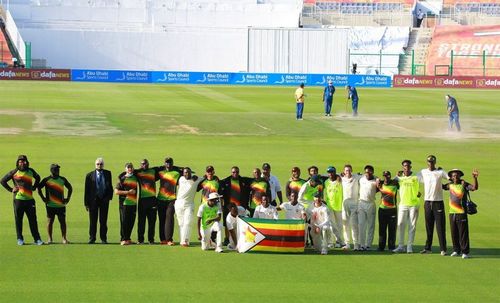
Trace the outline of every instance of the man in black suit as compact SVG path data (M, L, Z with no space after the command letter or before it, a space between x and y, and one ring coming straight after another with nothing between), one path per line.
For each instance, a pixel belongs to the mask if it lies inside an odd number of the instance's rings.
M107 221L109 205L109 201L112 199L113 193L113 188L111 183L112 177L110 170L104 170L104 162L102 158L97 158L95 162L96 169L86 175L84 201L86 209L89 213L90 224L89 231L89 244L94 244L96 240L97 225L97 221L99 218L100 230L100 237L103 244L107 244Z

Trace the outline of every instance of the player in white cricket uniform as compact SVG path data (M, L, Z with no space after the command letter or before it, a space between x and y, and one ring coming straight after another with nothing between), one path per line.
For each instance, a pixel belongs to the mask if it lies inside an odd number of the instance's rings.
M278 218L278 214L276 209L277 208L272 205L270 205L269 200L268 202L267 196L262 196L262 201L261 205L258 205L255 210L253 216L253 218L269 219L273 219L277 220Z
M433 239L434 223L436 226L436 230L438 237L442 256L446 256L446 251L445 216L445 211L443 197L442 181L448 181L448 176L446 172L440 168L436 168L436 157L430 154L427 158L427 162L428 168L421 170L417 175L420 182L424 184L424 205L426 229L427 238L426 241L425 246L421 253L430 253Z
M277 200L278 198L280 203L284 202L283 201L281 186L279 181L277 177L273 175L269 174L271 173L271 167L269 163L264 163L262 166L262 177L268 181L270 186L271 195L271 199L270 204L274 206L278 205Z
M278 206L277 209L279 211L284 210L285 212L285 217L286 219L297 220L305 220L306 218L306 213L305 209L303 205L299 203L297 198L298 194L294 192L290 192L290 200L289 202L285 202Z
M345 164L342 177L343 195L343 203L342 218L344 229L344 239L346 243L345 249L350 249L350 243L354 244L354 249L359 251L360 247L359 243L358 216L359 192L359 180L362 175L358 174L352 174L352 166L349 164Z
M183 169L183 176L179 177L178 186L177 199L175 203L175 212L179 226L180 236L180 245L185 247L189 246L190 228L193 217L194 211L194 199L196 192L197 186L203 179L196 176L192 176L191 169L187 167Z
M229 243L227 247L230 250L237 250L238 230L238 226L237 222L238 216L245 217L249 217L249 211L244 208L233 203L230 203L229 208L229 212L226 218L226 226L228 230L229 236Z
M219 201L220 197L218 194L213 192L208 195L207 203L202 203L199 208L197 213L198 221L198 240L201 240L201 246L202 250L207 250L210 248L211 236L212 232L216 232L216 246L215 251L219 253L223 252L222 245L222 224L221 220L222 212Z
M326 255L328 252L328 240L331 236L331 230L329 210L326 206L322 201L320 191L314 195L314 206L311 212L311 219L310 223L311 227L311 233L313 240L314 247L318 252L319 250L322 255Z
M375 224L376 210L375 195L378 190L376 178L374 175L374 168L370 165L366 165L364 169L365 173L359 180L359 198L358 213L359 235L359 239L361 246L360 250L370 250L374 236Z

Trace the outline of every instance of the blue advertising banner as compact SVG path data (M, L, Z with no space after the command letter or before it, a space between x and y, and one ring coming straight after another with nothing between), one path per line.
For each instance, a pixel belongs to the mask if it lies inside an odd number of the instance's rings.
M303 83L309 86L324 86L331 80L335 86L340 86L351 85L359 87L391 87L391 77L379 75L349 75L335 74L331 75L325 74L285 74L263 73L233 73L191 72L152 72L152 83L189 84L219 84L242 85L258 85L273 86L277 85L286 86L297 86Z
M133 71L111 70L71 70L71 81L98 82L110 82L133 83L151 83L151 72L147 71Z
M106 70L71 70L71 81L98 82L137 83L194 84L217 85L247 85L280 86L297 86L303 83L308 86L325 86L331 80L335 86L340 86L351 85L359 87L391 87L391 77L380 75L358 75L336 74L291 74L269 73L237 73L215 72L194 72L172 71L128 71Z

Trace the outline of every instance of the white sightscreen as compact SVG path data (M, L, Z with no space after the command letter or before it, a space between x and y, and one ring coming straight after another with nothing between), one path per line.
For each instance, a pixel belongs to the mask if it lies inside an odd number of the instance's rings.
M312 73L345 73L347 69L348 53L347 49L348 43L348 30L344 29L323 30L321 29L314 30L306 29L250 29L249 34L249 72Z

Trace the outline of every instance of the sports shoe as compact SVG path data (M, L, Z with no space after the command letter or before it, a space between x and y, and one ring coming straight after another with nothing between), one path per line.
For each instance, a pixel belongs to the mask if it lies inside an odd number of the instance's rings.
M462 259L467 259L471 257L467 254L462 254Z
M341 248L343 245L339 243L335 243L334 248Z
M160 241L160 245L167 245L168 243L169 242L165 240L161 240L163 241Z
M327 249L322 249L321 251L321 255L327 255L328 251Z
M65 240L62 240L62 244L69 244L70 243L67 239L63 239Z
M44 244L44 242L40 239L39 239L35 241L35 244L39 246Z
M459 253L455 251L450 254L451 257L455 257L459 255Z
M175 242L171 241L167 241L167 245L170 246L175 246Z
M350 250L350 245L348 244L344 244L346 245L342 246L342 250L346 251L349 250Z
M432 253L431 250L423 249L423 250L419 252L422 254L431 254Z
M127 245L127 241L123 240L120 242L120 245L124 246L122 245Z
M408 245L406 250L408 254L409 252L409 254L413 253L413 247L410 245Z
M401 253L405 252L405 251L404 247L400 246L399 246L395 249L391 251L394 253Z
M447 255L446 251L441 251L440 255L441 253L441 256L446 256Z
M219 247L215 249L215 252L218 253L223 253L223 249Z
M102 239L101 244L108 244L107 240L103 240Z
M183 247L189 247L189 244L185 243L184 243L179 244Z
M24 245L24 240L22 239L18 239L17 241L17 245L21 246Z

